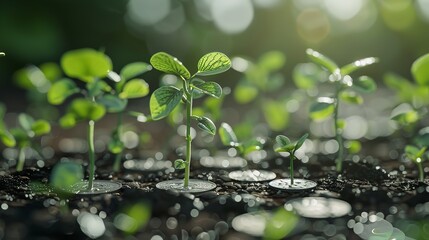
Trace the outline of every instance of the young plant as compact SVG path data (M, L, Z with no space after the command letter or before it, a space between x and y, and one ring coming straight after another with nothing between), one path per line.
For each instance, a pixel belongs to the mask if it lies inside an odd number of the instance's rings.
M275 93L285 84L285 79L279 71L285 66L286 58L282 52L276 51L269 51L261 56L257 61L251 61L247 59L239 57L233 58L233 69L244 74L244 76L238 83L233 92L234 97L237 102L241 104L245 104L254 103L258 106L256 114L246 117L245 121L248 121L250 125L254 125L256 120L261 115L263 116L269 128L273 131L283 131L288 125L289 114L288 109L284 107L288 97L282 97L275 99L272 97L280 95Z
M176 58L164 52L160 52L153 55L150 60L151 65L156 69L165 73L177 75L182 81L184 86L180 89L172 86L163 86L155 90L151 96L150 101L150 109L152 120L158 120L164 118L170 114L175 107L179 104L181 100L185 103L186 107L186 160L177 159L174 164L176 169L185 169L183 188L188 188L189 184L191 157L191 144L192 140L191 133L191 119L197 120L199 128L208 133L214 135L216 132L216 127L210 119L204 116L197 116L192 114L193 100L196 95L205 94L217 98L221 97L222 93L222 88L217 82L206 82L196 77L203 76L215 75L227 71L231 65L231 61L225 54L218 52L209 53L205 55L198 61L197 72L191 75L188 69Z
M408 104L406 108L402 107L399 112L394 110L391 112L397 112L392 114L392 119L396 121L400 127L414 135L417 126L428 112L429 100L428 96L429 94L429 54L425 54L414 61L411 67L411 71L414 82L393 73L389 73L384 76L384 82L386 86L395 91L399 104L403 106L403 103Z
M329 72L329 82L333 84L335 89L333 95L329 97L320 97L310 108L310 117L314 120L322 120L333 115L335 136L339 146L336 161L336 168L337 172L341 172L344 155L344 146L342 137L342 133L345 126L345 121L339 118L339 103L340 99L349 104L363 104L363 97L357 92L370 93L376 91L376 83L369 76L361 76L354 79L350 76L350 74L362 68L378 62L378 59L373 57L365 58L340 67L332 60L318 52L311 49L307 49L306 53L310 60Z
M112 68L112 64L110 58L103 53L92 49L79 49L67 52L61 57L61 66L66 75L79 80L85 83L84 88L79 88L75 82L69 79L63 79L54 83L48 93L48 101L54 105L60 105L69 97L77 93L81 93L82 97L74 98L69 105L66 114L60 120L60 125L65 128L69 128L73 127L80 121L88 121L88 126L87 132L88 142L89 168L89 178L86 192L92 192L94 184L95 166L94 138L95 122L99 120L108 112L121 112L126 108L127 99L147 92L147 84L143 81L126 82L121 79L116 78L121 85L116 92L102 79L108 76ZM131 87L127 84L133 85Z
M427 152L427 147L418 148L418 147L412 145L408 145L405 147L405 151L406 157L413 161L418 167L419 176L419 180L422 181L424 180L424 173L423 169L422 162L426 160L426 156L425 155Z
M237 139L235 132L229 124L223 122L219 128L219 130L218 130L221 141L223 145L233 147L238 151L241 156L244 156L254 151L262 150L264 143L265 142L261 139L255 138L257 139L251 139L247 141L241 142Z
M309 133L305 133L297 142L293 143L292 143L289 138L283 135L278 135L275 139L276 142L278 146L274 148L275 152L286 152L290 154L289 156L290 160L290 174L291 184L294 184L294 170L293 163L295 159L296 158L295 153L303 144L307 138Z
M18 157L16 167L16 171L22 171L24 167L26 157L25 154L25 149L28 147L34 149L42 158L43 156L39 150L39 146L37 146L35 142L35 138L40 137L47 134L51 132L51 126L47 121L43 120L34 120L30 115L23 113L19 114L18 118L19 126L8 130L7 129L3 121L6 110L4 105L0 105L0 118L2 119L0 122L0 138L4 145L10 147L18 147Z
M123 124L123 118L127 107L128 99L135 99L143 97L149 94L149 86L145 80L136 77L152 69L152 66L143 62L133 62L123 67L119 75L112 71L107 76L115 82L114 90L110 94L106 94L99 99L99 102L106 106L109 106L106 111L117 114L117 123L116 128L113 129L110 141L108 145L108 148L111 153L115 154L115 158L113 168L114 173L120 171L122 157L124 149L124 144L121 139ZM134 112L129 114L135 114Z

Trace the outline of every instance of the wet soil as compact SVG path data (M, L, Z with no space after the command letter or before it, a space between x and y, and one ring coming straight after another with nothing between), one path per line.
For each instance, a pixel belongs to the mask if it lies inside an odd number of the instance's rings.
M122 189L116 193L84 197L59 195L48 185L51 167L35 168L28 168L21 172L0 172L0 239L87 239L83 225L78 223L77 218L85 211L101 218L106 229L100 239L122 239L131 234L131 239L255 239L255 237L235 231L231 226L232 219L237 215L260 209L271 210L283 206L287 201L297 197L312 196L335 197L346 201L352 205L352 213L348 216L335 219L302 219L299 226L288 239L360 239L347 225L348 221L366 213L377 213L394 222L403 220L420 222L429 220L429 209L422 210L422 205L429 201L429 182L420 182L410 178L410 173L401 171L395 166L387 170L363 161L357 162L345 161L343 174L337 175L333 170L331 161L326 160L315 163L296 163L296 169L300 169L301 174L296 171L296 176L307 178L317 182L318 186L314 191L295 193L287 193L270 188L267 183L244 183L232 181L225 170L203 169L196 164L192 173L193 178L209 180L217 184L216 190L198 194L179 194L155 189L155 184L163 180L181 178L181 173L145 172L127 172L116 174L110 172L101 160L96 179L115 180L120 181L123 185ZM141 228L128 234L120 230L115 223L115 218L126 211L127 207L140 203L150 206L151 218ZM261 165L266 169L271 169L280 177L287 176L288 172L278 158L274 158ZM248 166L261 168L260 164ZM325 226L333 226L329 232Z

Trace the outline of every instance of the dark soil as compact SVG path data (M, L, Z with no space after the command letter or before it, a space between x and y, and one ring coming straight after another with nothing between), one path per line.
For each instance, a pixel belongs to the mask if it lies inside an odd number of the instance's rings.
M142 173L130 172L111 174L107 168L99 167L97 179L110 179L120 181L123 185L122 189L116 193L85 197L69 196L65 204L61 204L61 197L48 186L50 168L28 168L19 173L2 172L0 176L0 239L87 239L76 219L83 212L89 212L102 217L106 230L101 239L123 239L128 235L114 226L114 219L129 206L138 203L144 203L150 206L151 218L141 230L131 233L138 239L149 239L156 235L166 239L255 239L251 236L235 231L231 226L231 222L234 217L252 210L265 209L270 210L283 206L286 201L301 196L323 196L340 198L351 204L353 211L350 215L337 219L301 219L299 227L289 239L359 239L347 225L348 221L364 213L378 213L393 221L428 221L429 210L425 212L417 211L421 205L429 201L428 182L419 182L402 174L386 174L394 169L385 170L379 166L374 166L364 161L358 162L345 162L343 174L336 176L330 165L331 161L319 161L319 164L297 164L296 169L301 169L305 177L317 181L319 185L313 192L288 193L270 189L266 183L243 183L231 181L224 170L202 169L196 164L192 172L193 178L209 180L217 184L216 190L195 195L187 194L179 194L161 191L153 188L158 181L182 177L176 173L165 174L161 172ZM278 164L278 159L271 159L264 166L275 171L280 178L288 171ZM326 232L324 226L335 226L335 231ZM320 162L328 163L321 166ZM250 167L261 167L256 165Z

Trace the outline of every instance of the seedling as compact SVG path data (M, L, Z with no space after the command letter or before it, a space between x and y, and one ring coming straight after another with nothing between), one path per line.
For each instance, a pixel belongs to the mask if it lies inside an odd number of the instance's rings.
M280 94L274 94L285 84L285 79L279 71L285 66L286 58L282 52L276 51L269 51L261 56L257 61L253 61L240 57L233 58L233 67L236 71L243 72L244 76L238 83L233 92L234 98L238 103L243 104L254 103L260 110L253 116L246 118L246 121L252 122L251 125L254 125L255 120L261 115L263 115L268 126L273 131L280 131L285 129L288 125L289 114L288 109L284 107L288 97L280 97L274 100L273 96L277 96Z
M193 100L195 96L205 94L217 98L221 97L222 93L222 88L217 82L206 82L196 77L214 75L227 71L231 65L231 61L225 54L218 52L209 53L203 56L198 62L198 70L195 74L191 75L188 69L176 58L164 52L160 52L153 55L150 60L151 65L156 69L160 71L178 76L183 81L183 86L181 89L171 86L162 86L154 91L150 99L150 109L152 120L158 120L167 117L182 99L186 106L186 160L177 159L174 163L175 169L183 169L185 170L183 183L177 184L171 184L167 182L157 184L158 187L164 185L166 189L174 189L180 191L191 191L195 184L190 181L191 147L192 140L191 133L191 119L196 120L200 129L212 135L216 134L216 127L210 119L204 116L197 116L192 114Z
M310 108L310 117L314 120L322 120L333 115L334 121L334 125L335 137L338 143L339 147L336 160L336 168L337 172L341 172L344 155L344 146L342 137L342 133L345 126L345 121L339 118L339 103L340 99L349 104L363 104L363 99L358 92L369 93L376 91L376 83L369 76L361 76L354 79L349 75L355 71L378 62L378 58L370 57L355 61L340 68L337 64L327 57L311 49L307 49L306 52L310 60L329 72L329 82L333 84L335 88L333 96L329 97L321 97L317 99L316 103L312 104Z
M411 71L414 81L414 82L393 73L389 73L384 76L384 83L390 88L395 91L402 108L399 113L393 114L392 119L396 121L402 129L404 129L410 132L414 135L415 128L428 112L429 100L427 96L429 95L429 54L425 54L413 62L411 67ZM408 105L403 105L404 102Z
M80 49L67 52L62 56L61 65L64 72L69 76L80 80L86 83L84 88L79 88L71 79L63 79L54 83L48 93L48 101L54 105L60 105L69 97L77 93L81 93L83 97L73 99L69 105L66 114L60 120L60 125L65 128L69 128L73 127L80 121L88 121L88 127L87 132L88 140L89 170L89 178L87 182L80 182L78 194L90 194L103 193L116 190L121 187L120 183L101 181L94 181L95 171L95 163L94 140L95 122L99 120L108 112L118 112L123 110L126 105L126 99L119 98L109 93L114 90L101 78L107 77L112 68L112 64L110 58L103 53L90 49ZM134 89L130 89L125 86L118 96L124 95L129 96Z
M234 147L242 157L254 151L261 150L264 144L264 141L260 139L252 139L248 141L243 142L239 142L237 138L235 133L230 125L226 123L222 123L219 129L219 134L222 144L226 146ZM237 181L255 182L268 181L274 179L276 176L274 172L262 170L251 170L250 169L243 171L239 170L230 172L229 177Z
M22 171L24 167L26 157L25 152L25 148L31 148L35 150L42 158L43 156L35 144L34 138L42 136L48 134L51 130L51 126L47 121L43 120L35 120L30 116L28 114L22 113L18 116L19 126L11 129L7 130L4 122L3 121L6 108L0 104L0 119L2 119L0 123L0 138L4 145L11 147L18 147L18 158L16 166L16 171Z
M286 152L290 154L289 156L290 160L290 174L291 184L294 184L294 170L293 163L295 159L296 158L295 153L304 143L308 136L306 132L296 143L292 143L289 138L283 135L278 135L275 139L278 146L274 149L276 153L277 152Z
M136 62L128 64L122 68L119 75L113 71L109 72L109 78L115 82L115 88L110 94L106 94L99 99L99 102L106 106L108 112L115 113L117 114L117 126L112 132L111 139L108 146L110 152L116 155L114 160L113 171L118 173L120 170L122 157L124 149L124 144L121 139L123 124L123 119L128 103L128 99L135 99L143 97L149 94L149 86L145 80L136 77L152 69L152 66L143 62ZM134 112L129 114L135 114ZM142 116L139 112L139 116ZM145 120L149 122L149 119Z
M422 163L423 162L426 160L427 147L418 148L418 147L412 145L408 145L405 147L405 151L406 157L413 161L418 167L419 176L419 180L422 181L424 181L424 173Z
M310 180L304 179L294 179L294 170L293 163L296 158L295 153L304 143L308 136L307 132L295 143L291 142L289 138L283 135L280 135L275 138L276 141L275 152L285 152L289 153L290 163L290 178L282 179L277 179L270 182L269 186L280 190L291 191L300 191L314 189L318 184Z

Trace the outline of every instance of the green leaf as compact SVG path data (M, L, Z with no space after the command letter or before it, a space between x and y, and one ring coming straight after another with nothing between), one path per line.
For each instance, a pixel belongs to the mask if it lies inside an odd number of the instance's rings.
M279 70L285 65L286 59L285 55L282 52L278 51L271 51L264 53L259 59L258 63L259 67L269 72L276 71L274 70Z
M321 70L315 64L311 63L305 63L303 64L299 64L294 68L293 73L293 80L296 86L301 89L311 89L315 87L318 81L318 78L320 74Z
M397 114L390 119L397 121L399 124L403 125L407 125L415 123L420 119L419 113L417 111L413 110L409 110L409 111Z
M243 154L244 156L252 152L257 151L262 149L264 144L262 140L261 142L262 139L252 139L237 145L242 156Z
M121 81L126 81L138 76L142 74L151 70L152 70L152 66L144 62L132 62L134 63L130 63L123 67L120 73L121 79Z
M79 118L79 119L96 121L102 118L105 114L106 110L104 106L100 104L86 99L80 98L79 99L75 99L71 104L70 109L69 111Z
M277 147L273 150L276 152L287 152L291 153L294 150L295 146L294 144L288 144L288 145L280 147Z
M362 147L360 142L356 140L349 140L351 141L346 141L345 143L345 147L347 148L349 153L351 154L355 154L359 152L360 152L360 151Z
M72 192L72 186L82 181L84 177L83 169L81 165L73 162L62 162L55 165L51 173L50 178L50 183L54 188L68 192Z
M289 113L287 110L286 104L280 101L279 101L268 100L263 102L263 111L265 119L271 130L276 131L281 131L285 129L288 125L289 121Z
M326 68L330 73L335 74L333 73L338 73L339 69L339 68L336 63L327 57L318 52L311 49L307 49L306 52L307 56L315 63L322 67Z
M174 168L177 169L182 169L186 168L186 164L187 165L185 161L181 159L178 159L174 161Z
M287 145L291 143L290 139L287 137L283 135L280 135L276 136L275 140L278 145L282 147Z
M361 104L363 103L363 99L362 96L361 96L355 92L351 91L344 91L342 92L341 92L339 97L344 101L348 103L355 104Z
M26 147L30 145L30 139L28 133L28 132L23 129L19 128L12 128L10 131L11 134L15 140L18 147L21 148Z
M183 95L183 91L171 86L164 86L155 90L151 96L150 101L150 109L151 115L153 120L158 120L163 118L169 115L172 110L178 105Z
M114 154L118 154L122 152L124 149L124 144L120 139L116 138L111 138L108 144L108 148L110 152Z
M264 239L283 239L291 233L299 223L299 217L295 214L293 212L287 211L284 207L280 207L277 211L274 212L273 216L266 221L264 232Z
M297 142L295 146L295 151L299 149L304 143L307 138L308 138L309 134L307 133L303 135Z
M345 128L346 122L344 119L338 119L337 122L337 129L342 130L346 129Z
M88 83L87 82L86 89L87 87L89 97L96 97L102 94L104 92L102 91L109 92L113 89L104 81L102 80L95 80L97 81L92 81Z
M71 113L68 113L59 119L59 123L61 127L66 128L70 128L75 126L77 120L75 114Z
M65 53L61 59L61 65L64 71L68 76L76 78L86 82L90 82L94 80L94 78L101 78L105 77L112 68L112 64L110 58L103 53L92 49L85 48L83 49L73 50Z
M184 79L188 79L190 78L190 74L187 68L176 58L164 52L158 52L151 57L150 62L153 67L158 70L166 73L175 74L184 78Z
M18 120L23 129L28 132L32 131L32 124L34 123L34 119L29 115L25 113L22 113L18 115Z
M251 84L244 80L245 81L240 81L236 86L234 90L234 97L237 102L241 104L245 104L250 102L254 100L257 96L259 92L257 87Z
M405 148L405 152L408 158L412 159L414 161L417 157L418 159L418 155L420 151L420 149L416 147L411 145L407 145Z
M224 54L220 52L213 52L205 55L198 61L198 71L196 75L205 76L218 74L227 71L231 66L231 60Z
M334 110L334 100L330 98L319 98L318 101L310 106L310 117L314 120L321 120L325 119L333 114Z
M48 102L54 105L58 105L63 103L65 99L74 94L79 92L79 89L73 81L69 79L61 79L53 84L49 90L47 94L47 96Z
M366 93L370 93L374 92L377 88L377 86L374 80L371 78L367 76L362 76L357 79L358 80L353 81L353 88L354 88L359 91Z
M149 94L149 85L142 79L135 79L128 81L124 86L122 91L119 95L120 98L125 99L138 98L143 97Z
M215 135L216 133L216 127L212 121L208 118L203 116L204 117L196 116L192 116L194 119L198 121L198 122L197 126L202 130L212 135Z
M56 63L52 62L48 62L43 64L39 67L40 69L43 73L46 79L50 81L51 82L53 82L61 78L62 76L62 72L60 66Z
M345 76L357 70L362 68L373 64L378 62L378 58L371 57L367 57L369 58L366 58L355 61L352 63L346 65L341 68L341 75Z
M413 76L416 82L420 85L425 86L429 86L429 54L425 54L414 61L412 65L411 70Z
M221 125L218 130L221 141L223 145L228 146L236 146L238 145L238 141L236 136L232 128L229 124L225 123L221 123Z
M220 98L222 95L222 89L220 85L215 82L193 82L193 84L192 86L197 89L206 94L216 98Z
M36 120L31 126L31 130L34 132L35 136L39 136L47 134L51 131L51 126L48 121L42 120Z
M127 104L128 101L125 99L121 99L113 95L109 94L106 94L101 97L102 98L97 99L97 102L101 104L105 107L107 112L114 113L120 112L124 110L126 108Z
M0 139L3 144L8 147L15 147L16 145L16 141L14 137L10 132L5 129L0 129Z

